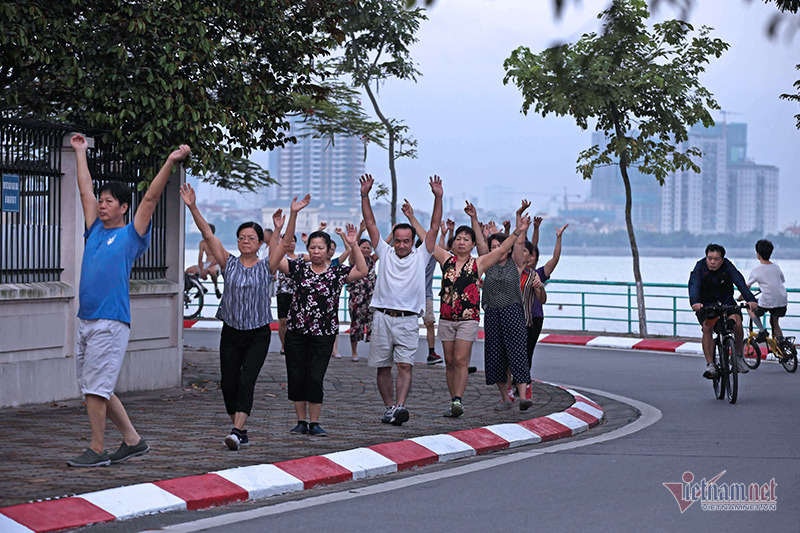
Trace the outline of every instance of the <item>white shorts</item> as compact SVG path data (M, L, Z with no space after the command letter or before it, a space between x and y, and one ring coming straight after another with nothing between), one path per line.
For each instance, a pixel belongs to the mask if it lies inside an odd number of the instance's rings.
M79 324L76 347L76 371L79 388L84 395L92 394L109 400L114 391L128 344L130 328L127 324L119 321L106 319L86 320L80 319Z
M426 299L425 313L423 317L423 321L425 325L431 324L435 324L435 318L433 308L433 299Z
M395 363L404 363L413 365L419 345L419 325L417 315L393 317L376 310L373 317L368 363L369 367L390 367Z

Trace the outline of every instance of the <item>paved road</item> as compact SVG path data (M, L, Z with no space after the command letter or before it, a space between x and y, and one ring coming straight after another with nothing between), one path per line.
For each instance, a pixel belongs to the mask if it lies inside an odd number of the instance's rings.
M732 531L797 531L800 508L796 501L800 491L800 423L794 406L800 375L789 375L779 365L767 364L741 378L740 400L735 406L713 398L711 384L700 376L703 367L701 358L599 349L544 346L538 347L534 368L535 377L584 388L599 389L650 404L664 413L658 422L638 432L616 439L549 453L528 452L506 453L431 471L422 469L414 475L388 482L379 479L354 492L335 491L303 493L278 505L250 506L248 513L273 513L253 520L220 525L212 531L365 531L379 528L391 531L489 531L528 528L547 530L681 531L702 529ZM776 480L777 510L753 512L703 511L698 501L682 514L675 499L661 483L680 482L683 472L691 472L696 480L709 479L725 471L719 482L764 484ZM241 517L225 510L183 515L183 520L190 522L213 516ZM202 524L192 522L182 530L194 530ZM165 524L175 520L155 519Z

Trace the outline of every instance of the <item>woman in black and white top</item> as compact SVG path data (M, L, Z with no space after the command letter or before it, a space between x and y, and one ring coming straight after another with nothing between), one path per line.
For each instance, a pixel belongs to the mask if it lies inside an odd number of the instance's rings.
M225 289L216 317L223 322L220 345L221 386L226 409L233 423L233 428L225 439L225 443L232 451L248 445L249 441L245 425L252 408L255 384L266 357L271 338L270 323L272 319L270 308L269 287L272 277L268 260L259 259L258 251L264 243L263 229L256 222L246 222L237 229L237 239L240 256L236 257L229 253L213 233L197 207L195 193L190 185L181 185L180 194L191 213L197 226L218 262L225 282Z

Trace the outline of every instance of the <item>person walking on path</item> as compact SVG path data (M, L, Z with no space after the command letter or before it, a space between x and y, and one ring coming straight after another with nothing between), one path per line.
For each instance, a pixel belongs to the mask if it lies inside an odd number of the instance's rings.
M471 253L476 244L476 232L470 226L461 226L456 229L450 253L438 246L434 253L442 268L442 284L439 329L439 337L443 347L446 367L446 378L451 398L450 408L444 413L445 417L459 418L464 412L463 396L467 383L472 346L477 337L480 318L480 293L481 279L486 270L506 256L511 250L514 243L514 239L506 239L499 247L485 255L475 258ZM467 202L465 210L472 220L473 227L480 227L474 205Z
M360 178L362 214L371 242L376 243L375 251L379 259L376 285L371 304L374 310L368 365L377 369L377 386L385 407L381 422L400 426L410 418L406 403L411 386L413 364L419 345L419 318L425 312L425 268L435 248L435 241L441 221L443 189L441 179L437 176L430 177L430 187L435 199L429 230L424 238L424 244L417 249L414 245L416 232L411 225L404 223L397 224L392 231L392 245L387 244L381 237L370 202L369 194L374 181L371 175L367 174ZM392 365L397 365L396 383L392 383Z
M285 256L289 246L286 239L277 241L285 220L280 208L272 215L275 227L271 249L275 251L270 257L270 269L281 271L295 282L295 291L288 314L285 344L289 400L293 402L298 421L291 433L324 436L328 433L320 426L319 421L323 400L323 381L331 357L334 340L339 331L338 314L338 302L343 284L363 278L368 274L366 263L359 247L355 246L356 232L355 227L348 224L345 238L352 248L354 266L329 264L328 255L331 245L331 236L322 231L315 231L308 238L309 263L301 257L288 261ZM295 232L297 213L310 203L311 198L308 194L302 201L293 200L286 229L287 236Z
M358 341L370 342L371 338L372 322L374 311L371 306L377 276L375 268L377 259L373 256L373 249L369 239L361 238L358 245L365 259L369 273L365 278L348 284L349 300L348 304L351 323L350 330L351 360L358 361L357 347Z
M478 232L478 255L485 255L501 247L506 240L513 240L511 252L501 258L486 271L483 283L482 304L484 311L484 324L485 340L484 347L485 377L487 385L497 385L502 398L494 408L499 411L509 409L513 403L509 395L509 373L518 390L520 399L519 407L522 412L532 407L532 400L525 393L530 384L530 368L526 355L526 341L527 337L520 279L520 273L524 268L524 245L530 218L523 215L524 211L530 204L523 200L522 207L516 214L517 230L508 236L504 233L493 233L486 243ZM474 224L478 220L471 217Z
M221 387L226 410L233 424L233 428L223 441L231 451L250 444L245 424L252 411L255 385L267 355L271 337L270 324L272 320L269 291L272 278L269 262L258 257L258 251L263 244L264 234L262 228L256 222L244 222L237 230L237 239L240 256L236 257L229 253L215 235L197 207L195 191L188 184L181 186L181 197L192 215L196 225L208 243L214 256L219 258L226 289L216 315L223 323L220 340L220 363Z
M87 160L88 141L81 134L74 134L69 141L76 154L78 186L85 220L85 242L79 290L79 325L76 347L76 373L79 386L85 397L91 432L90 447L82 454L66 462L69 466L80 467L105 466L149 453L150 448L133 426L123 405L114 392L128 343L131 323L129 285L132 264L148 249L151 237L151 219L174 166L190 154L190 146L182 145L169 155L141 200L131 223L124 223L132 201L131 191L120 182L109 182L100 187L99 194L95 197ZM103 447L107 416L122 434L123 440L118 450L109 455Z

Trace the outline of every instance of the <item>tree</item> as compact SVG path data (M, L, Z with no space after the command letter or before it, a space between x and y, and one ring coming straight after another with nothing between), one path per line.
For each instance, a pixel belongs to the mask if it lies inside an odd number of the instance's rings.
M397 193L397 174L394 162L401 157L416 157L416 141L408 135L408 127L398 120L387 117L379 106L376 94L380 86L389 78L415 81L420 74L411 58L409 47L418 40L415 35L422 20L428 19L421 8L407 9L403 0L362 0L351 5L344 15L342 29L346 37L342 45L343 54L332 62L336 73L351 77L353 85L365 91L377 116L384 127L391 183L391 222L393 226L396 221Z
M272 181L265 170L245 159L254 150L268 150L297 140L287 134L289 115L298 114L315 117L309 122L323 135L358 132L358 110L345 92L333 90L323 79L328 75L321 62L344 37L341 29L344 9L352 10L352 0L318 0L298 3L290 0L105 0L101 2L17 0L0 4L0 80L3 90L0 111L4 116L62 119L80 126L106 131L102 140L115 143L130 161L167 153L182 142L193 146L192 170L223 187L253 190Z
M729 47L722 40L710 38L710 28L702 26L698 35L688 39L694 29L686 22L672 20L647 28L645 22L649 16L645 0L614 0L609 8L601 13L603 34L585 33L577 43L550 48L539 54L534 54L526 47L517 48L505 62L505 83L513 81L523 95L522 112L526 114L532 108L543 116L550 114L573 117L579 127L587 130L590 120L596 120L595 129L604 133L608 141L604 148L596 145L580 154L578 169L585 179L591 179L595 167L618 161L626 194L625 215L637 292L640 334L647 335L643 285L640 270L638 249L631 214L631 188L627 168L636 164L641 172L653 175L661 185L671 172L700 169L690 158L702 155L698 149L692 147L682 151L677 147L688 138L687 127L699 122L706 126L714 125L709 109L719 108L709 91L700 84L698 77L704 70L710 56L718 57Z

